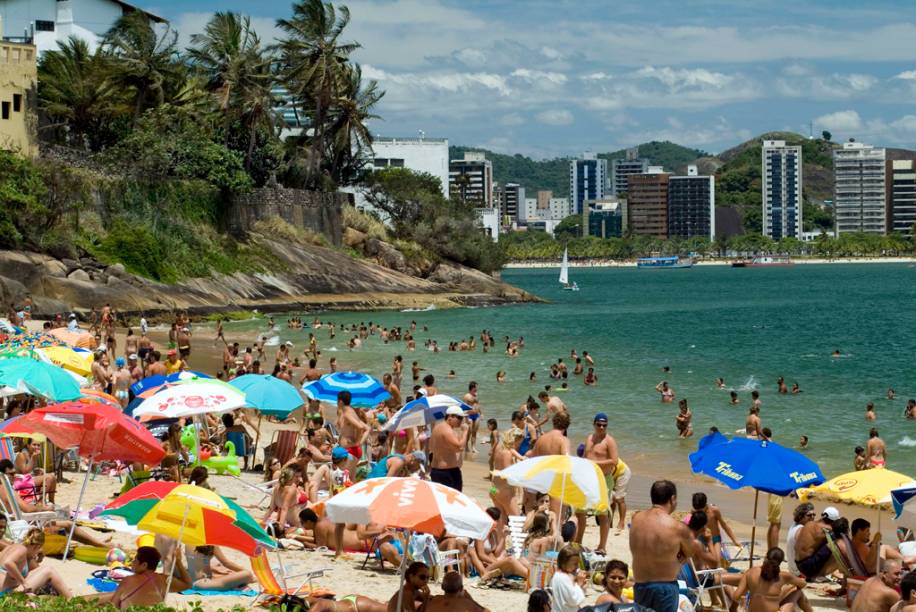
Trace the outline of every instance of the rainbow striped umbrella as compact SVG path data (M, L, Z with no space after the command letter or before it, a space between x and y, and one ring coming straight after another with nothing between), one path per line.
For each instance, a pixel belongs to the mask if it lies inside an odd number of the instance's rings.
M338 394L343 391L351 392L351 406L371 407L391 398L390 394L379 381L369 375L357 372L336 372L322 376L319 380L311 382L303 386L304 393L312 399L330 403L336 403Z

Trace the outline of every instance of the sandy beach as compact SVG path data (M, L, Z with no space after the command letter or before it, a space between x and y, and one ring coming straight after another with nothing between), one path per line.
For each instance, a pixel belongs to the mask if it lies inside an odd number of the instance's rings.
M916 263L916 258L910 257L849 257L827 258L805 257L792 257L792 264L803 265L848 264L892 264L896 263L911 264ZM621 268L636 267L637 263L635 259L629 260L603 259L598 258L594 259L575 259L568 262L569 268ZM530 269L557 268L561 265L559 260L540 261L528 260L524 261L511 261L505 264L505 268L514 269ZM724 257L722 258L708 258L698 259L694 265L699 266L728 266L741 257Z

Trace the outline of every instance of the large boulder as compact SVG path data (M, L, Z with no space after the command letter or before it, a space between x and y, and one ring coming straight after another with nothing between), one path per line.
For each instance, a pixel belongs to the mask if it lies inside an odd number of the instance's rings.
M375 238L369 238L365 243L365 253L367 256L374 257L379 264L387 268L400 272L405 271L407 267L405 258L403 254L391 245Z
M109 277L113 276L126 281L129 276L124 265L120 263L116 263L109 266L104 270Z
M66 266L61 261L54 259L49 259L41 263L41 272L46 276L63 278L67 276L68 271Z
M91 280L89 273L82 269L76 269L67 276L68 279L76 281L86 282L90 282Z
M18 304L25 296L28 292L25 286L17 280L4 276L0 276L0 304L4 307L9 304L14 303Z
M348 227L343 231L342 241L346 246L358 249L367 240L367 234L353 228Z

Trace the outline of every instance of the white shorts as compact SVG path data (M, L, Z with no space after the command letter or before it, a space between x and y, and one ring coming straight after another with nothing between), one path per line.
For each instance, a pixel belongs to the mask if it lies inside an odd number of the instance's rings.
M625 499L627 491L627 487L632 475L631 469L627 466L624 471L616 480L612 496L614 500L621 500Z

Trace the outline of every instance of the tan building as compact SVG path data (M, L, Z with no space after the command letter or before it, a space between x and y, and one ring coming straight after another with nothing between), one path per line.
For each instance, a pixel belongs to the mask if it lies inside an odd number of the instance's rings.
M667 238L668 232L668 198L669 174L663 172L661 167L649 166L649 173L639 174L631 174L627 177L628 183L627 211L629 231L634 235L648 235L660 238Z
M16 43L0 40L0 148L15 151L29 157L34 157L38 154L37 137L37 117L35 112L37 79L36 48L30 44Z

